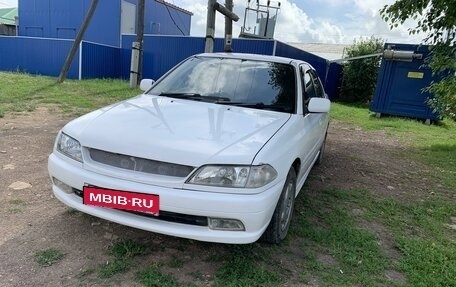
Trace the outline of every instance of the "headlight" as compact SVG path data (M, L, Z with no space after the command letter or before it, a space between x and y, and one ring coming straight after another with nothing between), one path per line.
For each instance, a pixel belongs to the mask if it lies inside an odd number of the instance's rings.
M219 165L208 165L199 168L186 183L213 186L239 188L256 188L261 187L273 181L277 176L277 172L270 165L250 166L241 166Z
M82 155L81 146L79 142L75 139L67 135L62 132L58 140L57 145L57 150L67 156L77 161L82 162L83 162Z

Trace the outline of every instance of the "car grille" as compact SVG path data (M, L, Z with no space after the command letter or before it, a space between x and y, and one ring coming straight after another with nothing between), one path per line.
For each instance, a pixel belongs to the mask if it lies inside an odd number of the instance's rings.
M208 221L207 217L201 216L190 215L184 214L165 211L160 211L158 216L146 213L140 212L121 210L118 211L126 212L145 217L154 218L152 219L171 222L191 225L198 226L208 226ZM79 197L83 197L83 191L78 189L73 188L73 192Z
M90 156L93 161L107 165L119 168L153 174L166 176L181 177L187 177L194 169L194 167L152 160L120 154L108 152L96 149L90 148L89 151Z

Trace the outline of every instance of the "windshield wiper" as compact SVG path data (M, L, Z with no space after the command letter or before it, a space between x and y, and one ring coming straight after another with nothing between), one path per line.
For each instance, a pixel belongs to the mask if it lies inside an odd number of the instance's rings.
M186 99L195 99L203 97L200 94L196 93L162 93L158 96L171 97L169 98Z
M291 113L290 108L282 105L267 105L261 102L257 103L234 102L224 101L218 101L214 103L225 105L231 105L235 106L251 108L260 109L270 110Z
M162 96L180 99L188 99L197 101L201 101L213 103L222 102L228 102L231 100L229 99L230 98L217 96L203 95L196 93L163 93L159 95Z

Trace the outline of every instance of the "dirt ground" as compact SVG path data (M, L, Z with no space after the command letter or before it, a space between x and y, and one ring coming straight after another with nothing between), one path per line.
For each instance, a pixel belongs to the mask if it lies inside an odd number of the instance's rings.
M47 171L47 157L51 152L57 131L70 119L51 109L40 108L33 112L20 115L8 115L0 121L0 286L135 286L134 271L129 272L108 280L102 280L92 273L102 263L111 260L107 248L114 241L120 238L133 238L151 246L157 247L149 261L167 262L177 255L189 264L174 272L179 280L191 281L196 271L201 274L198 285L209 285L216 271L212 263L201 259L223 248L216 244L205 244L151 233L115 224L70 210L52 196L50 182ZM380 132L366 132L333 120L329 132L324 163L313 171L309 189L313 192L330 186L349 190L366 188L375 193L397 197L427 197L433 188L427 179L420 176L427 169L420 164L397 156L405 149L400 143ZM60 262L49 267L39 266L35 261L35 252L52 246L65 254ZM365 224L376 235L383 251L393 258L399 256L392 245L392 241L382 225ZM391 269L386 275L400 282L407 280L403 275ZM15 190L10 185L16 182L31 184L27 188ZM328 261L334 260L323 255L319 260ZM361 211L353 210L354 214Z

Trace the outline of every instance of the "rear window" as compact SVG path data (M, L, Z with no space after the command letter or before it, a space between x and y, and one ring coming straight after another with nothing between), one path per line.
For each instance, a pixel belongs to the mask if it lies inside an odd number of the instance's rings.
M158 83L154 87L149 93L158 95L163 94L197 94L207 98L211 97L214 98L219 97L234 104L259 105L280 107L282 111L294 113L296 104L296 95L295 70L292 65L279 63L236 59L201 57L192 57L180 65Z

